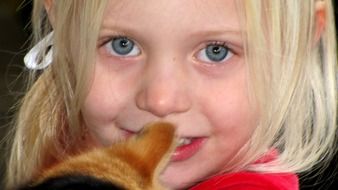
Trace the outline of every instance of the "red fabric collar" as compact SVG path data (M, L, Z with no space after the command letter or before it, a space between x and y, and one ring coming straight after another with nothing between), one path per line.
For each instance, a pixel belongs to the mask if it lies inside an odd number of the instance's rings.
M299 190L298 178L296 174L290 173L269 174L265 173L243 172L227 174L213 177L212 178L194 186L189 190Z
M245 172L232 173L220 175L211 178L189 189L191 190L299 190L299 183L298 176L293 173L265 173L247 172L243 171ZM254 163L267 163L277 158L279 154L276 149L270 151L260 159Z

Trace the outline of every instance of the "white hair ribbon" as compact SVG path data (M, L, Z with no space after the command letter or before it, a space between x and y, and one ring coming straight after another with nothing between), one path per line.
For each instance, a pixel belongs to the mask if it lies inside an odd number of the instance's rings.
M53 47L52 48L53 42L53 36L54 32L52 31L47 35L40 41L25 55L24 60L25 66L29 69L35 70L39 70L44 69L52 63Z

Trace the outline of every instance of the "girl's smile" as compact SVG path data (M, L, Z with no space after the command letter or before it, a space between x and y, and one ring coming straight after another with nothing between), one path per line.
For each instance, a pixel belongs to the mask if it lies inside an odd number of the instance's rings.
M207 138L199 137L195 137L191 138L180 138L180 142L179 145L174 152L172 156L171 160L175 162L179 161L183 161L188 159L198 152L203 145L206 139Z
M95 71L92 78L92 85L82 110L83 117L88 128L100 146L107 146L124 136L128 136L141 130L144 125L150 122L163 120L172 123L177 126L177 134L181 139L181 144L175 151L171 159L172 161L161 176L161 180L172 189L185 188L212 175L222 171L248 141L255 128L257 120L257 113L249 100L247 78L247 67L244 61L243 41L241 35L241 28L234 0L220 0L210 1L200 0L172 1L160 0L132 1L127 2L110 0L105 12L98 42Z
M175 162L182 161L188 159L198 152L199 150L203 145L207 138L208 137L189 137L179 136L181 137L176 137L178 138L178 142L177 147L171 156L171 161ZM138 134L140 132L136 132L128 130L123 129L122 128L121 137L126 139L134 136Z

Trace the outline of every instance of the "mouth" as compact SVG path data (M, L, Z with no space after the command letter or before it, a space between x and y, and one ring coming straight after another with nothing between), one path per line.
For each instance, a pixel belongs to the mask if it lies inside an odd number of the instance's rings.
M133 131L126 129L121 129L122 135L124 138L125 139L129 139L129 138L138 134L140 133L138 132Z
M171 157L171 161L174 162L182 161L186 160L190 158L194 155L200 150L204 143L205 143L206 139L205 137L195 137L191 138L183 137L184 138L180 138L178 142L178 145L173 153Z
M176 148L172 154L170 160L173 162L177 162L186 160L192 157L193 156L201 149L205 142L207 138L205 137L179 137L178 143ZM126 129L122 129L123 136L127 139L140 133L140 131L133 131Z

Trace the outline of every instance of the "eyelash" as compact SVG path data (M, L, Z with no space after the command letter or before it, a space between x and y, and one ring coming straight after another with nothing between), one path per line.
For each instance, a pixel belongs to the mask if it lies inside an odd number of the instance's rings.
M115 35L108 38L101 43L100 43L99 47L104 47L107 52L112 55L118 57L126 58L130 57L134 57L140 54L141 51L135 40L134 40L130 38L125 35ZM119 40L120 44L118 45L122 45L121 42L122 44L122 40L126 40L123 44L124 45L129 44L127 43L132 43L133 48L131 51L133 52L129 52L123 55L116 52L112 46L115 41L115 40ZM130 54L135 54L135 55L130 56ZM137 49L135 50L134 48L136 47ZM125 48L124 46L123 48ZM135 53L136 50L136 54ZM109 47L110 46L112 47Z
M206 46L210 45L214 45L221 46L227 48L228 48L227 43L228 42L220 41L210 41L212 42L208 42L206 45Z
M223 48L227 51L227 56L229 52L231 56L236 55L235 51L231 48L229 46L227 42L223 41L210 41L206 43L205 43L201 49L199 49L195 56L197 59L202 59L197 57L201 56L202 51L206 51L206 49L210 46L217 46ZM137 43L134 42L136 41L130 38L126 36L128 35L116 35L108 38L101 43L100 42L100 47L103 46L107 48L107 46L115 40L120 38L121 39L126 39L131 41L132 43L133 41L133 45L137 47L139 51L141 51ZM206 62L209 64L220 64L231 58L231 57L224 60L223 59L220 61L216 61L208 60L210 61L202 60L200 61ZM113 52L108 52L108 53L113 55L114 56L125 58L137 56L138 55L129 56L119 55ZM110 50L105 50L108 51Z
M206 43L197 53L195 56L197 59L202 61L205 63L213 65L225 64L225 61L226 63L228 59L232 58L232 56L236 55L235 51L231 48L229 46L227 42L223 41L213 41ZM216 54L223 53L225 54L220 57L217 57L215 58L220 60L212 60L212 59L210 54L208 56L208 53L215 53ZM223 48L224 49L219 49L219 48ZM220 51L224 50L223 51L223 52ZM215 55L218 56L220 55Z
M127 38L129 39L126 35L118 34L114 35L113 35L105 37L100 40L98 44L99 44L99 47L101 47L105 45L113 40L117 38Z

